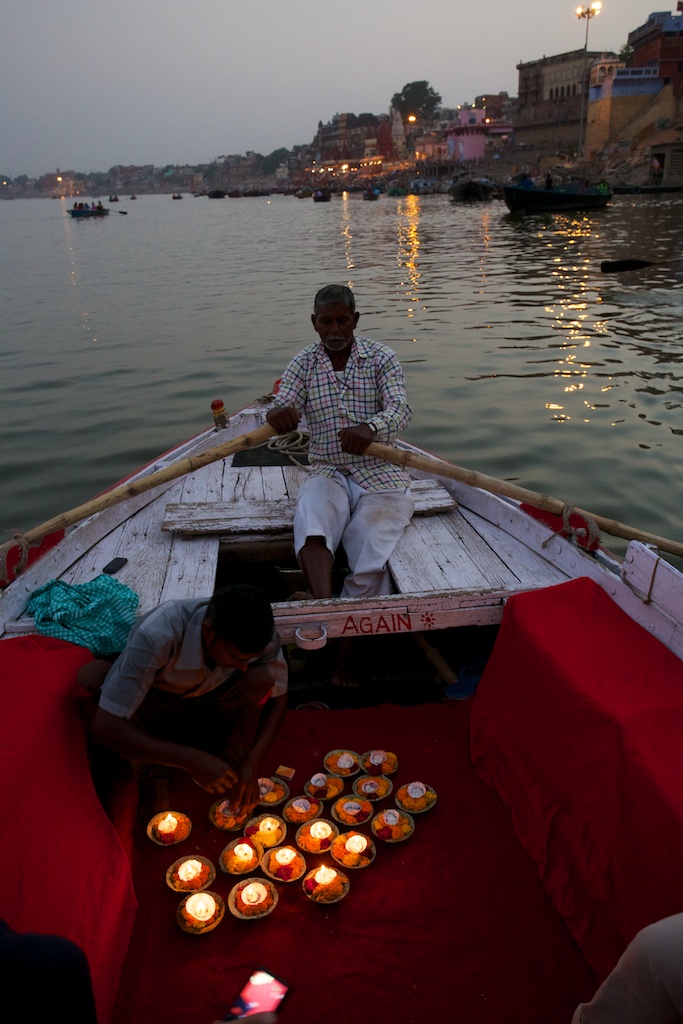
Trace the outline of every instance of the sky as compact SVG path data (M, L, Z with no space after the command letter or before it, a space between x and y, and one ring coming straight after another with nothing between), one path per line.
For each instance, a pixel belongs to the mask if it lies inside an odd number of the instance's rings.
M583 48L586 22L577 20L573 0L536 0L523 4L502 0L465 3L461 0L345 0L341 3L324 0L192 0L122 0L104 5L100 0L0 0L0 175L35 177L54 170L105 171L117 164L199 164L223 155L254 150L265 155L276 149L312 142L319 121L328 122L337 112L387 112L392 95L412 81L426 80L450 108L487 92L517 94L517 63ZM589 23L589 50L618 50L655 9L675 12L674 0L603 0L603 11Z

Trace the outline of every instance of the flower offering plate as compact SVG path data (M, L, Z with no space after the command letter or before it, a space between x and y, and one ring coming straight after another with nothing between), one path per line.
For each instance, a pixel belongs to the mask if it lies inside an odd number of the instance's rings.
M201 855L194 854L178 858L166 871L166 883L173 891L188 894L204 890L212 884L216 876L216 871L211 861ZM190 879L182 879L178 873L178 869L187 862L194 862L201 865L200 873L195 877ZM193 864L191 870L196 866Z
M376 856L376 847L373 840L359 832L351 830L336 837L330 849L331 855L335 861L347 869L359 869L369 866L374 860ZM358 837L367 843L365 849L359 852L346 849L346 842L354 837Z
M358 754L353 751L345 749L334 749L324 756L324 765L326 772L344 778L355 775L360 771L360 758ZM352 762L347 764L350 758ZM342 763L339 764L340 758Z
M339 833L339 829L334 823L324 819L317 819L301 826L296 833L296 842L300 849L306 852L316 854L325 853L329 850L333 840ZM319 823L329 826L330 832L329 836L319 839L311 834L311 829Z
M238 831L243 828L251 812L248 811L239 815L232 813L230 809L230 802L229 798L221 798L212 805L209 811L209 819L216 828L226 831Z
M281 844L285 839L287 830L287 826L284 820L280 817L271 813L263 813L249 820L245 828L243 833L246 837L254 839L263 847L269 849ZM262 830L262 823L269 820L275 822L277 827L273 830Z
M279 805L289 798L290 794L290 789L285 781L275 776L268 778L261 778L258 780L259 784L260 798L259 802L261 806L268 807L273 807ZM272 789L267 788L269 783L272 787Z
M370 802L376 802L383 799L391 794L393 787L392 781L384 776L363 775L354 780L352 789L355 795L361 797Z
M313 780L314 776L305 783L304 790L307 796L325 800L335 799L343 793L344 783L343 779L338 776L330 774L320 773L325 779L325 786L313 786Z
M347 877L336 868L336 877L330 885L321 885L316 881L315 876L319 869L315 868L307 873L302 883L303 889L308 898L317 903L325 905L338 902L346 896L350 888L350 883Z
M240 882L231 889L228 898L228 905L231 913L236 917L243 920L256 920L267 916L274 910L279 898L276 888L267 878L251 877ZM260 902L252 904L245 902L242 895L247 887L254 887L250 891L255 891L261 895L264 888L266 892L264 899Z
M181 812L175 811L163 811L154 815L147 824L147 836L158 845L165 846L174 845L181 842L188 837L193 827L188 816ZM161 832L158 826L166 819L175 819L176 825L172 832Z
M332 806L331 811L332 816L336 821L348 826L356 826L366 822L372 817L372 806L369 801L361 797L354 797L348 796L339 798Z
M307 869L306 862L302 854L293 847L286 846L276 848L266 852L261 862L261 869L272 881L287 883L294 882L301 878ZM277 853L283 850L290 850L296 854L290 864L279 864L276 858Z
M396 792L395 801L399 808L412 814L424 813L432 808L437 800L437 794L432 787L420 782L414 782L400 787Z
M389 775L394 773L398 767L398 758L393 752L377 749L366 751L361 758L361 767L367 774L374 775Z
M395 843L405 841L413 834L415 826L414 820L411 815L404 811L390 808L380 812L372 820L371 825L372 831L376 838L388 843ZM396 822L393 817L397 816Z
M190 916L186 908L187 903L195 894L188 894L179 905L176 915L176 919L180 928L189 934L204 934L213 930L223 918L225 911L225 905L223 900L217 893L206 890L204 895L209 896L215 901L216 909L212 917L207 921L199 921Z
M323 804L321 799L314 797L302 796L289 800L283 809L283 816L288 822L299 825L311 820L321 815L323 810Z
M219 856L219 865L224 872L237 875L247 873L257 869L263 856L263 846L253 838L240 837L231 841L221 852ZM248 860L242 861L233 853L238 845L247 845L253 849L253 856Z

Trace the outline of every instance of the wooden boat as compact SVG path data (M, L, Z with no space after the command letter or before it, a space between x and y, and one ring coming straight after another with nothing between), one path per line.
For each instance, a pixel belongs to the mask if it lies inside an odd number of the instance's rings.
M72 218L103 217L109 215L109 208L103 208L101 209L69 209L68 212Z
M578 211L604 208L613 196L609 186L586 187L579 185L559 185L550 189L521 185L504 184L502 188L504 201L512 213L524 213Z
M496 184L487 178L475 177L467 174L453 180L447 191L454 201L462 202L481 201L488 201L492 199L496 190Z
M314 191L312 197L314 202L318 203L329 202L331 201L331 194L329 190L325 188Z
M116 504L105 494L78 524L52 523L54 544L12 581L0 598L0 665L11 684L0 690L6 745L4 778L18 779L0 826L17 825L0 846L0 871L15 878L19 850L35 865L30 886L4 886L0 914L28 931L68 930L90 956L103 1024L143 1024L152 1005L165 1024L216 1017L221 1002L240 989L246 964L264 963L293 983L291 1008L299 1024L318 1024L321 1004L336 1019L407 1019L406 999L434 1019L457 1004L466 1019L492 1024L504 1018L512 990L531 1024L553 1019L586 998L639 927L680 907L683 885L676 851L683 842L683 794L672 767L683 747L683 577L648 543L632 540L623 559L579 536L581 521L567 510L567 537L515 500L453 476L452 468L402 441L396 450L411 473L418 511L389 562L396 593L366 600L289 601L272 592L275 618L283 643L309 651L338 636L365 637L378 679L390 671L386 644L399 645L400 672L408 672L409 648L426 652L447 678L450 660L440 641L500 630L474 701L440 703L425 687L403 708L388 696L382 706L332 712L292 711L274 749L272 766L292 765L302 786L327 750L355 744L359 752L375 744L399 751L399 785L421 777L438 791L438 807L419 818L411 842L381 850L369 872L355 872L330 944L328 913L310 913L300 886L285 887L267 929L226 918L213 935L194 943L176 930L174 898L162 882L174 852L154 849L134 819L113 815L125 847L135 844L135 896L125 851L92 793L78 713L69 711L73 672L90 657L82 648L38 636L25 608L33 591L53 579L75 584L90 581L117 555L127 559L116 578L139 594L141 613L169 599L206 597L218 580L255 579L277 591L293 562L291 528L294 502L305 471L272 451L264 461L256 445L269 436L264 398L234 416L225 429L207 429L130 476L127 497ZM227 839L207 824L211 797L187 780L178 798L195 825L183 851L216 857ZM49 768L49 795L60 811L46 847L40 815L46 792L45 772L25 772L28 744ZM398 976L405 962L405 931L420 936L410 953L410 985L377 986L377 969ZM57 884L75 847L79 863L67 886ZM510 964L498 989L491 979L490 963ZM194 472L171 476L191 456ZM30 707L31 729L22 726L22 704ZM117 1003L115 984L130 943ZM136 897L141 911L130 940ZM532 938L519 943L519 920ZM169 961L174 964L174 984L167 985Z

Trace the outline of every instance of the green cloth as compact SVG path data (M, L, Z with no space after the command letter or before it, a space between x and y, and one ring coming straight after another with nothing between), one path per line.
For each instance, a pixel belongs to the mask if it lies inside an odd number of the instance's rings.
M139 597L132 589L104 573L93 580L83 584L69 584L60 580L53 580L33 593L26 611L33 615L36 628L42 634L86 647L97 657L121 653L125 645L129 632L135 621Z

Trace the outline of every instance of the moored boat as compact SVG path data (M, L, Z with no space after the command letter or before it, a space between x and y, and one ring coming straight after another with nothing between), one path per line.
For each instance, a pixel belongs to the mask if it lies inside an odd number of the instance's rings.
M487 201L492 199L496 190L496 184L486 177L477 177L469 175L465 175L453 180L447 191L454 200L460 202Z
M380 706L366 706L325 713L292 707L264 775L291 765L302 788L330 749L383 747L397 753L396 791L417 779L434 786L439 803L415 819L415 833L397 851L388 844L352 887L335 922L334 950L343 947L354 960L353 1013L360 1019L406 1019L404 986L377 986L377 972L405 967L404 929L421 936L411 953L411 998L432 1019L457 1004L468 1020L489 1024L502 1020L513 988L532 1024L555 1018L591 993L637 928L678 908L683 892L677 858L663 855L683 841L683 795L670 770L680 747L683 712L683 578L649 543L633 540L623 559L607 551L572 510L550 524L506 491L492 493L495 481L459 471L404 442L388 451L409 470L418 509L389 563L396 592L375 598L287 601L286 573L296 573L291 531L293 510L303 471L279 453L256 450L270 438L266 398L235 415L224 429L204 431L136 472L118 494L103 495L26 567L0 595L0 664L9 682L0 695L4 726L13 740L5 749L6 778L16 778L39 755L50 767L50 792L60 813L45 843L44 772L26 773L20 802L8 786L0 867L6 878L41 854L29 886L5 886L0 910L22 930L53 931L69 908L69 932L89 953L103 1024L143 1024L152 1005L166 1024L215 1016L227 983L238 992L243 963L267 962L292 983L291 1009L300 1024L318 1024L323 1000L327 1016L349 1019L348 961L330 952L329 970L317 971L321 949L329 948L329 914L309 915L301 886L285 886L266 930L226 916L215 932L195 944L175 930L176 902L162 881L174 854L152 846L133 814L115 816L122 846L87 777L86 744L72 691L74 671L91 657L83 647L42 636L26 609L32 592L50 582L88 583L116 556L126 559L115 578L138 595L140 614L167 600L205 598L219 580L256 579L267 589L282 640L296 655L338 636L366 637L365 671L383 690ZM455 663L461 683L468 677L459 660L475 633L489 660L474 700L442 703L444 686L410 678L408 708L391 691L411 669L411 650L427 652L443 678ZM185 779L177 792L194 828L182 851L218 859L227 839L207 821L214 797ZM489 964L510 965L497 986ZM168 964L182 940L170 986ZM530 939L517 943L521 917ZM135 872L124 855L133 843ZM117 1002L118 970L127 955ZM70 869L69 886L55 884ZM240 942L239 964L230 952Z
M612 197L612 191L606 183L595 186L580 184L560 185L550 188L540 188L531 184L504 184L502 188L504 201L512 213L522 213L578 211L604 208Z

